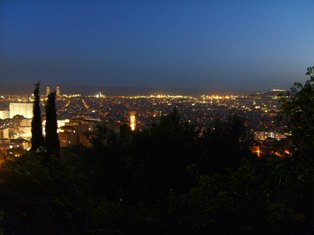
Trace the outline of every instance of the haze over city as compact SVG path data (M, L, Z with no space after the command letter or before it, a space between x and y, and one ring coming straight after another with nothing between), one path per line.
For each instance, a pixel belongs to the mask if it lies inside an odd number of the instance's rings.
M314 20L313 9L314 1L145 1L12 1L2 0L0 4L0 77L1 93L25 93L25 86L31 91L33 83L40 80L45 85L68 87L93 91L100 87L106 92L107 87L114 94L133 89L133 93L140 93L146 90L157 91L186 91L190 90L215 91L258 91L279 88L287 89L296 81L305 81L304 68L310 65L314 57L314 33L312 29Z

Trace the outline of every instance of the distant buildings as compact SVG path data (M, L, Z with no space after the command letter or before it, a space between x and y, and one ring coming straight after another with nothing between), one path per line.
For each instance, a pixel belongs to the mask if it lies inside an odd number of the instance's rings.
M62 96L59 85L55 90L58 97L57 107L58 113L58 131L61 147L71 147L81 145L87 147L92 146L92 141L100 137L95 126L105 124L107 131L100 134L104 144L110 145L114 135L118 135L121 126L128 125L131 129L140 131L158 122L160 117L172 111L175 106L180 111L181 121L191 123L201 129L206 130L216 119L225 120L235 114L243 118L247 127L254 135L254 145L251 151L260 156L265 150L262 145L282 140L286 141L288 136L284 131L284 124L273 121L281 106L278 95L281 91L273 90L273 91L240 96L230 95L204 95L199 97L185 96L162 95L134 96L106 96L100 92L92 96L83 96L76 94ZM29 96L0 96L0 147L9 152L2 151L2 154L17 155L12 151L15 147L20 152L20 144L14 145L10 142L20 138L26 143L30 143L31 133L31 123L33 104L29 102ZM51 91L51 87L47 86L45 91L47 96ZM45 119L43 114L43 132L45 135ZM25 150L29 148L25 143L23 149ZM42 97L43 106L46 98ZM1 150L0 148L0 161L1 159Z
M61 96L60 86L57 86L56 89L56 96L59 97Z
M260 131L256 131L254 132L255 136L254 136L256 140L262 141L266 140L270 138L270 139L274 139L279 140L287 138L287 136L285 134L277 132L269 131L270 132Z
M46 98L50 93L50 87L48 85L46 88Z
M89 134L96 124L94 121L80 120L72 120L60 129L59 134L58 132L61 147L69 147L81 145L85 147L91 147L91 145L90 140L88 136Z
M55 93L56 91L56 96L59 97L61 96L61 93L60 86L56 86ZM52 92L50 86L46 86L46 94L45 92L46 97Z

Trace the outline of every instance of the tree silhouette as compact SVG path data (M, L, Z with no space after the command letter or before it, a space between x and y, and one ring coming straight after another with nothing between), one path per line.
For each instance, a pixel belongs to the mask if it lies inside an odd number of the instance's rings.
M216 120L213 127L208 129L204 134L204 140L206 144L204 144L204 148L206 156L206 163L211 173L212 172L225 172L226 168L231 168L236 169L241 165L243 160L249 159L253 159L249 150L251 138L250 131L246 127L243 120L239 117L235 115L230 117L225 121L220 120Z
M54 92L48 95L48 98L46 106L46 124L45 129L46 127L46 142L47 152L51 154L52 153L59 154L60 150L60 143L57 132L57 122L56 107L55 103L56 95Z
M307 68L306 76L310 76L310 79L306 81L304 85L300 83L295 83L288 95L288 98L284 99L283 102L282 115L287 119L288 129L291 130L295 149L300 154L308 155L313 153L314 135L314 70L314 66Z
M161 118L160 122L142 131L132 132L126 139L118 138L111 144L111 132L102 125L95 134L96 145L92 148L85 149L81 147L66 149L60 158L50 158L47 165L46 155L30 152L3 165L0 171L0 233L11 234L121 234L136 235L153 234L181 234L190 235L219 234L261 234L309 235L314 234L314 202L314 164L301 158L279 158L272 156L253 159L254 155L249 155L250 132L246 129L243 121L235 115L224 121L216 121L207 132L201 133L191 124L182 122L176 109L173 112ZM51 94L47 106L49 124L55 124L53 133L56 134L55 96ZM50 152L54 153L55 149L50 148ZM52 115L55 119L51 122Z
M32 146L31 149L32 151L36 151L39 147L44 145L44 138L42 132L42 125L41 114L40 103L40 99L39 92L40 84L39 82L35 84L34 94L33 111L33 117L31 125L32 127L31 131L32 133L32 137L31 142Z
M129 138L132 133L132 131L129 125L125 124L124 124L120 126L120 138L124 140L128 138Z
M195 164L199 158L199 151L196 141L197 133L192 125L185 123L180 120L180 116L176 108L171 113L161 118L159 123L157 123L150 128L143 131L135 133L131 138L129 143L124 149L122 153L128 157L128 163L130 167L131 177L134 180L128 184L133 184L128 191L130 193L132 200L139 201L142 203L165 203L169 195L174 192L179 193L187 191L195 179L194 175L189 168Z

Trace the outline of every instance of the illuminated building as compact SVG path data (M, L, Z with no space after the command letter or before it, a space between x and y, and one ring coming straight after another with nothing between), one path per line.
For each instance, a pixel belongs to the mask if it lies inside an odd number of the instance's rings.
M0 138L3 139L9 139L10 137L10 129L8 128L0 128Z
M287 138L286 135L278 132L271 132L273 131L267 132L261 131L257 131L253 134L255 134L255 139L261 141L267 140L269 138L275 139L279 140Z
M57 97L61 96L60 86L57 86L56 89L56 95Z
M133 132L136 128L136 113L134 112L130 112L130 127Z
M18 136L19 138L28 139L30 140L32 136L31 131L31 120L29 119L22 119L19 124L18 127Z
M63 128L62 132L59 132L58 134L60 142L60 146L62 147L66 147L75 146L79 144L79 139L78 141L79 136L78 134L73 127L63 127Z
M105 98L105 96L106 95L102 94L101 90L98 94L97 93L95 97L98 98Z
M46 86L46 95L47 97L50 93L50 87L48 86Z
M17 115L21 115L25 117L26 118L32 118L33 116L33 103L10 103L9 106L10 118L12 118Z
M86 147L91 147L91 144L86 136L91 126L87 124L79 121L73 121L68 123L67 124L67 125L62 127L58 133L61 147L64 147L77 146L81 144Z
M9 112L8 110L0 110L0 119L6 119L10 117Z

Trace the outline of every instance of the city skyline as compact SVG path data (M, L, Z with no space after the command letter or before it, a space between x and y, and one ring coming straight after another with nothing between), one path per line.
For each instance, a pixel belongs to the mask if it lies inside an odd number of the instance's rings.
M21 1L1 1L0 6L1 15L0 28L0 85L5 92L27 86L32 90L33 83L40 80L43 85L69 87L74 84L81 89L95 87L129 89L182 90L257 91L278 88L288 89L296 81L305 81L304 69L313 63L314 53L314 46L311 42L314 34L310 29L314 18L311 10L314 5L311 1L296 2L292 1L251 2L245 1L234 2L226 1L169 2L143 1L128 2L124 1L102 3L98 1L84 2L75 2L69 1L65 3L49 1L44 2L32 1L25 3Z
M282 89L277 87L263 90L264 89L238 89L240 90L232 89L221 89L181 88L164 88L142 87L125 87L121 86L111 87L81 86L53 86L45 84L46 85L41 84L40 89L40 96L45 97L51 92L57 93L57 87L59 87L60 94L68 96L69 95L92 96L99 95L97 94L101 93L106 96L138 96L163 95L169 95L174 96L178 95L198 97L204 95L250 95L272 91L274 90L289 91L289 89ZM34 84L6 84L0 88L0 95L5 96L27 96L31 97L32 95Z

